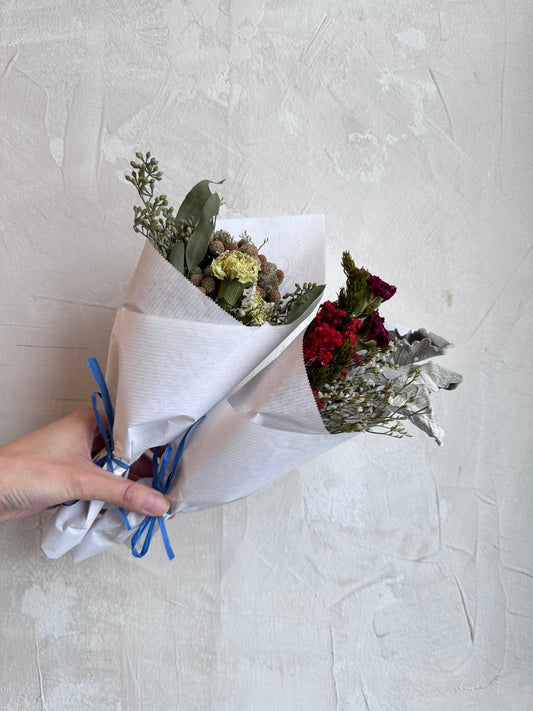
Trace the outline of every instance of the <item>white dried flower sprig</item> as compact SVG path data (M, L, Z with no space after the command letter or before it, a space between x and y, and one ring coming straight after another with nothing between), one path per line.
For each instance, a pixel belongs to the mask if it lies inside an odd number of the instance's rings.
M378 353L373 357L369 363L351 368L345 378L341 375L333 384L325 384L316 396L321 404L321 415L328 432L335 433L350 431L357 432L368 432L396 437L410 436L401 423L412 416L411 409L417 398L416 380L419 375L419 369L413 367L406 373Z
M332 384L325 384L315 396L321 407L321 416L328 431L332 433L363 431L397 437L410 436L403 424L407 419L441 445L444 433L436 421L430 395L440 389L452 390L463 380L460 375L433 362L430 358L444 354L450 345L446 340L422 329L400 337L397 331L390 332L392 347L388 352L376 351L364 364L350 368L345 376L339 376Z

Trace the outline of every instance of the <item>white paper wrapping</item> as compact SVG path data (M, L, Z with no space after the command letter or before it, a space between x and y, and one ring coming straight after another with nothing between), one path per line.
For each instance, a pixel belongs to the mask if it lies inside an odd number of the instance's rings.
M277 478L354 436L350 433L332 435L325 429L309 384L304 364L301 332L278 357L228 399L220 401L190 433L176 473L176 478L167 494L172 502L171 513L187 513L217 506L264 491ZM79 561L117 544L128 540L142 520L140 516L128 516L134 530L126 531L117 509L109 508L98 520L73 552L74 561ZM179 443L179 437L173 444L174 450Z
M312 309L290 325L256 327L244 326L203 294L147 244L143 251L122 309L118 313L111 337L106 378L115 410L115 455L127 463L132 463L147 449L170 442L224 397L306 319ZM323 283L325 279L324 256L324 224L322 215L218 221L217 226L239 236L245 229L258 245L268 238L264 253L286 273L281 291L291 291L295 283L312 282Z
M110 340L106 379L115 412L114 440L116 457L130 465L150 448L178 439L184 431L222 399L310 316L318 304L311 307L297 320L289 325L252 327L245 326L223 310L186 279L147 242L144 248L122 307L117 313ZM325 237L323 216L259 218L218 221L217 228L224 229L238 237L245 229L257 245L267 240L264 252L286 275L281 287L282 292L291 291L296 283L310 282L323 283L325 279ZM78 545L96 520L95 536L102 526L97 518L104 505L98 502L80 502L72 507L62 507L48 523L43 539L43 550L49 557L56 558ZM113 518L111 509L106 520Z
M96 520L105 504L101 501L86 501L80 500L70 505L60 506L54 515L47 523L43 533L42 548L44 553L50 558L59 558L77 545L82 540L86 533ZM127 469L114 464L113 473L118 476L123 476L127 473ZM105 450L97 455L95 461L105 454ZM107 464L103 467L108 470Z
M111 505L92 524L78 543L72 547L72 557L74 562L79 562L120 543L128 541L145 518L143 514L128 513L128 520L132 529L127 529L117 508ZM153 480L149 478L138 482L150 487ZM156 521L156 528L154 534L157 538L158 525ZM168 514L163 517L168 519Z
M277 359L258 374L233 396L220 402L190 435L178 468L178 477L168 494L172 502L172 511L186 513L220 505L264 490L277 478L354 436L350 433L332 435L325 429L307 378L302 351L303 334L300 334Z

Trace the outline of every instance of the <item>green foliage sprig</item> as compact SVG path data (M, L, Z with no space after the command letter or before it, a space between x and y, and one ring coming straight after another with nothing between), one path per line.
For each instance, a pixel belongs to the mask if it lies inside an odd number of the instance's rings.
M318 285L315 283L305 283L301 285L296 282L294 291L286 294L282 296L280 304L273 312L268 321L273 325L286 324L290 324L299 318L307 309L324 291L325 285Z
M134 223L133 227L136 232L140 233L167 259L178 236L178 231L176 227L173 207L168 205L167 195L154 196L155 183L162 179L162 174L159 170L158 161L148 152L145 157L140 153L135 153L139 162L131 161L132 173L125 176L127 181L134 185L142 202L142 206L134 206Z
M367 284L369 272L356 266L349 252L345 251L342 257L342 264L344 272L346 276L346 286L340 288L336 302L337 308L344 310L349 317L361 318L364 314L369 302Z
M222 202L218 194L211 191L210 185L219 183L207 180L200 181L189 191L176 213L165 195L155 195L155 187L163 175L155 158L149 153L136 153L136 160L130 163L132 170L126 178L136 189L142 204L134 207L134 230L144 236L157 250L166 259L196 286L244 323L258 325L267 322L273 325L288 324L298 319L321 294L325 286L313 283L297 284L294 291L282 297L278 289L285 275L270 261L258 251L268 242L267 238L259 248L254 245L250 236L245 231L238 241L225 231L215 232L216 217ZM261 269L250 285L241 280L238 293L232 280L216 274L213 268L217 258L226 251L255 260Z
M141 153L135 153L138 161L131 161L132 173L125 178L134 185L143 204L134 208L134 230L144 235L156 249L182 273L187 276L202 260L206 254L210 238L215 230L215 221L221 202L219 195L211 192L209 186L214 181L204 180L196 184L186 196L175 215L173 207L168 205L167 195L154 196L155 184L163 178L157 161L148 151L145 156Z

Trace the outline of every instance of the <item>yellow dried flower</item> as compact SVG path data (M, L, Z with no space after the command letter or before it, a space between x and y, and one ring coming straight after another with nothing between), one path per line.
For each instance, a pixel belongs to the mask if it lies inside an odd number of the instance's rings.
M255 325L262 325L267 322L268 311L265 309L266 305L265 301L261 297L256 291L253 297L253 305L249 313Z
M234 251L225 252L216 258L211 265L211 271L213 276L221 280L237 280L242 284L250 284L257 280L259 269L258 265L254 258L241 252Z

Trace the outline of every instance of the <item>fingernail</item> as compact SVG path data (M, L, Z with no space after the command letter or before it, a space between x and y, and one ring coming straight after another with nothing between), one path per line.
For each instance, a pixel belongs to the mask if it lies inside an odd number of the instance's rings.
M155 492L151 492L146 501L144 507L144 511L147 515L156 516L162 515L167 512L170 507L170 501L162 495Z

